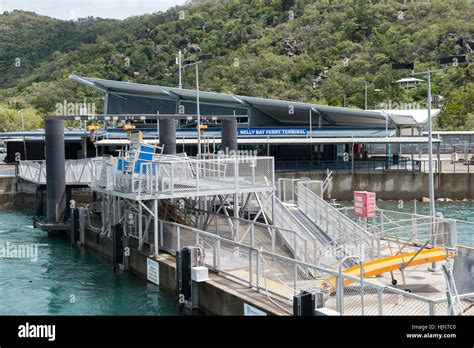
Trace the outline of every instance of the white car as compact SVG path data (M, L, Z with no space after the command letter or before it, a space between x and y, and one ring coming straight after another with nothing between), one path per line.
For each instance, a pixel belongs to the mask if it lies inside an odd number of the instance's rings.
M5 148L0 148L0 162L4 161L7 155L7 152Z

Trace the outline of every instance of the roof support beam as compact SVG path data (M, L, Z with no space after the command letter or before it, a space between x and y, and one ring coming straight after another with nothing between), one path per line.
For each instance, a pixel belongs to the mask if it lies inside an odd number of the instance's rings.
M277 121L278 121L274 116L270 114L266 111L259 107L258 107L251 103L238 97L234 95L232 95L232 98L243 105L247 106L248 107L253 108L261 112L267 116Z
M233 94L231 95L234 100L235 100L239 103L243 105L249 106L251 104L245 101L240 98L239 98Z
M174 92L170 90L160 86L161 87L159 87L162 92L168 96L178 100L184 99L183 98Z
M320 110L316 108L312 107L311 109L321 118L321 117L325 120L330 124L332 125L336 125L336 122L329 118L325 113ZM318 124L318 128L321 128L322 126L322 122L319 123L321 124ZM318 120L320 121L322 120Z
M275 117L266 111L259 107L257 107L254 105L249 104L249 106L261 112L267 116L277 121L278 121Z

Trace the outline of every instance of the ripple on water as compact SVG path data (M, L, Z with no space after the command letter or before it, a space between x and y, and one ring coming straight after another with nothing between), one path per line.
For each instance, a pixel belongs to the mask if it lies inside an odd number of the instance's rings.
M178 315L174 297L128 273L113 274L111 263L89 251L71 246L68 238L48 238L44 232L32 228L31 224L33 219L32 211L25 211L24 207L16 209L10 206L0 208L0 244L11 243L38 244L38 261L32 262L28 259L2 259L0 263L0 315L159 315Z

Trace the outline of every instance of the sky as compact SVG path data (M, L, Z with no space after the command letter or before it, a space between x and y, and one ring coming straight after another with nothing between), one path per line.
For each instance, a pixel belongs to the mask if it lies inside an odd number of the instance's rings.
M61 19L68 20L91 16L95 17L123 19L127 17L166 10L177 5L183 5L186 0L0 0L0 13L17 9L34 12L39 14Z

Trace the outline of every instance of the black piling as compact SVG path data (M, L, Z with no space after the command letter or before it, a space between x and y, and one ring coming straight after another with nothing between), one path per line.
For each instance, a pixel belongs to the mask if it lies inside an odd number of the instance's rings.
M123 229L121 224L115 224L117 225L112 226L112 235L113 253L112 258L113 264L113 268L114 274L119 269L116 267L124 263L124 246Z
M229 153L231 151L237 151L237 121L234 117L233 119L225 119L221 121L221 148L225 153Z
M63 119L45 118L45 125L46 161L47 217L47 223L57 223L62 221L66 207L65 163L64 128L64 123Z
M176 124L174 119L159 119L159 142L160 146L164 146L163 151L164 154L176 154Z

